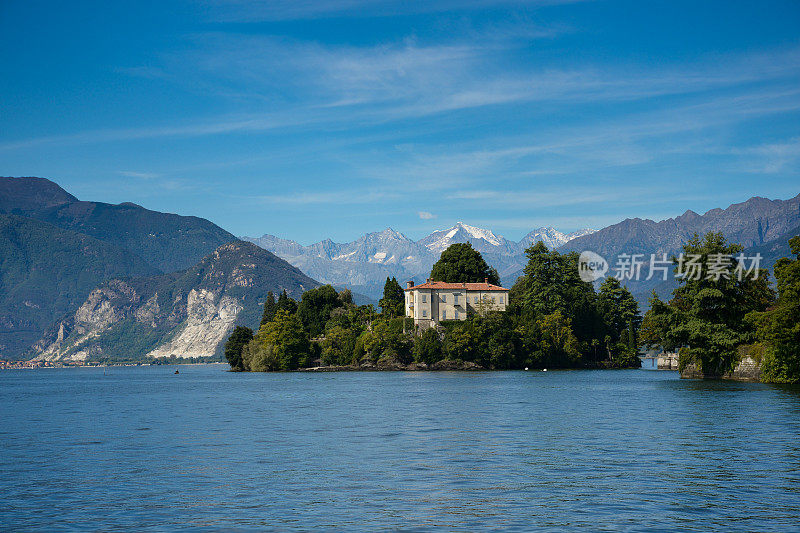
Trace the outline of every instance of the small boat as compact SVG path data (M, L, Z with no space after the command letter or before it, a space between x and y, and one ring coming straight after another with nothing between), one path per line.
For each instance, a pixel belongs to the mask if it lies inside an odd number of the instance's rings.
M179 370L177 368L174 373L175 374L179 374Z

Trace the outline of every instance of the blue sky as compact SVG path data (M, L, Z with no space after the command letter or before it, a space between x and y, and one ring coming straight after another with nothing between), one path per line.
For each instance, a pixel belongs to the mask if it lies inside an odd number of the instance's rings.
M584 227L600 228L628 217L664 219L691 209L700 212L757 196L786 199L800 193L800 2L425 1L412 2L344 0L310 1L47 2L3 0L0 7L0 175L49 177L82 199L112 202L131 201L153 209L205 217L238 235L273 234L307 243L329 237L341 242L390 226L415 239L461 219L516 240L535 227L550 225L566 231Z

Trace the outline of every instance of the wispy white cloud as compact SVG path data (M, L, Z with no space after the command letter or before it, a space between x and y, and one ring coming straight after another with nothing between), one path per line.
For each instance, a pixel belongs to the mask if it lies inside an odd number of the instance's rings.
M418 211L418 217L423 220L431 220L437 218L437 215L431 213L426 211Z
M660 117L670 128L693 129L706 127L708 120L741 120L799 108L797 83L800 78L800 48L711 58L682 66L637 69L590 65L562 68L544 66L509 69L499 66L500 59L517 49L514 42L499 40L421 44L413 39L364 47L343 46L248 35L215 33L195 36L191 49L164 55L162 65L131 69L128 74L140 76L161 76L223 99L248 102L246 112L209 117L182 124L86 131L73 134L8 141L0 145L3 150L23 149L41 145L69 145L171 137L180 138L254 132L286 131L300 128L342 130L413 120L444 113L465 112L487 106L566 106L638 100L659 96L680 95L690 102L662 104L664 115L681 115L682 125L673 118ZM624 157L633 164L646 161L649 153L629 144ZM642 122L638 128L655 130L663 124ZM598 125L589 121L577 136ZM694 112L675 113L693 106Z
M773 174L796 170L800 161L800 137L794 137L785 141L762 144L742 149L741 148L732 150L733 154L740 154L748 161L744 169L749 172L758 173Z
M290 193L286 194L264 195L249 195L241 198L242 201L253 204L266 205L276 204L285 205L307 205L328 204L351 205L368 204L384 200L398 199L400 194L387 191L366 191L354 189L345 191L341 190Z
M118 174L125 177L137 178L145 180L150 180L156 178L161 175L157 173L148 172L128 171L118 171Z

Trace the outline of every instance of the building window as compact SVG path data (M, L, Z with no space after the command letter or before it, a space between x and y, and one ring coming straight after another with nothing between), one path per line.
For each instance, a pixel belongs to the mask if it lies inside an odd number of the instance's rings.
M427 310L423 310L422 313L423 318L426 318L427 316Z
M500 296L500 303L503 304L504 302L504 297L502 296Z
M422 303L426 303L427 300L426 295L423 294L422 297Z
M458 310L455 310L454 313L454 317L457 321L459 318L459 314Z
M446 302L446 294L442 294L441 296L441 300L442 302Z
M442 320L446 320L447 316L446 310L443 310L442 313Z
M454 294L453 297L454 301L454 305L458 305L458 294Z
M474 303L478 303L479 299L478 295L477 297L476 295L474 298Z

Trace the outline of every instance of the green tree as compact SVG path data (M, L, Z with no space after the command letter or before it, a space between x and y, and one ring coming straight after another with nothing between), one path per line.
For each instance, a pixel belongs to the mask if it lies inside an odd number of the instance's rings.
M471 319L475 324L479 341L479 353L475 362L486 368L505 369L519 367L521 363L517 360L520 350L521 340L510 315L503 312L489 312L489 313L472 317Z
M789 239L790 248L794 258L782 258L776 262L774 269L778 294L777 305L767 311L748 315L748 321L757 325L757 337L766 347L762 364L762 381L780 383L800 383L800 235Z
M475 361L479 353L479 338L473 320L466 320L453 324L447 331L444 342L444 348L447 359L469 361Z
M401 316L405 314L404 306L405 300L404 292L400 285L397 281L395 277L391 278L387 277L384 288L383 297L379 302L383 315L389 318Z
M574 367L580 359L579 343L573 332L570 319L566 317L559 310L538 319L536 324L541 335L540 349L542 353L542 361L554 367Z
M411 360L412 337L408 334L403 332L403 318L396 318L394 319L379 319L372 322L372 327L371 332L372 336L370 350L371 356L376 359L383 357L390 358L407 365Z
M289 297L285 289L284 289L279 297L277 302L277 306L276 310L284 310L292 314L297 311L297 302Z
M654 296L651 300L651 307L645 318L647 344L680 348L679 365L681 369L693 362L708 376L719 376L732 369L738 358L737 346L754 340L754 327L744 321L746 313L764 310L774 296L768 284L766 271L748 272L743 269L742 276L735 274L739 262L734 256L743 250L740 245L728 243L722 234L710 232L702 240L696 233L683 247L683 263L676 257L676 274L681 274L681 264L686 275L679 278L679 287L673 291L673 297L667 305ZM728 274L717 276L714 272L727 270ZM688 268L690 258L695 267Z
M433 280L451 283L471 283L482 282L487 278L490 283L499 285L500 281L497 271L488 265L479 252L471 247L471 243L457 243L451 245L443 251L438 261L433 265L430 276Z
M540 240L526 250L528 261L520 277L510 292L511 312L519 315L530 324L557 311L564 317L568 319L574 335L580 344L579 350L592 357L598 357L592 347L605 336L604 326L593 285L580 279L577 253L560 254L549 250Z
M330 317L333 310L342 305L339 295L331 285L324 285L317 288L309 290L303 293L301 300L297 308L297 315L312 338L316 337L323 333L326 324Z
M269 290L266 300L264 304L262 317L260 325L264 325L268 322L272 321L278 308L273 292Z
M307 335L302 324L296 315L292 314L285 310L278 310L273 321L269 322L260 328L254 339L255 347L251 347L251 361L258 360L261 357L277 361L278 370L294 370L307 361L310 355L310 347ZM251 362L251 369L256 370L253 366ZM266 368L270 371L274 368Z
M598 296L598 305L606 330L606 349L610 359L614 360L625 353L625 361L636 363L630 357L631 353L635 354L638 350L638 332L642 319L637 302L627 288L620 284L618 279L610 277L601 284Z
M234 330L225 343L224 350L225 356L232 370L237 371L241 371L245 369L243 364L242 353L243 347L253 339L253 331L249 328L241 326L236 326Z
M442 343L439 333L433 328L428 328L419 335L414 338L413 353L415 361L425 363L429 365L438 362L444 358Z
M352 292L346 288L342 290L338 294L341 306L345 307L349 307L354 305L352 294Z
M355 349L358 336L358 330L350 329L336 325L328 329L322 342L322 362L327 365L341 365L358 364L360 359Z
M274 345L270 344L263 345L259 343L257 339L254 339L243 348L243 360L248 371L258 372L275 371L281 370L281 364L278 358Z

